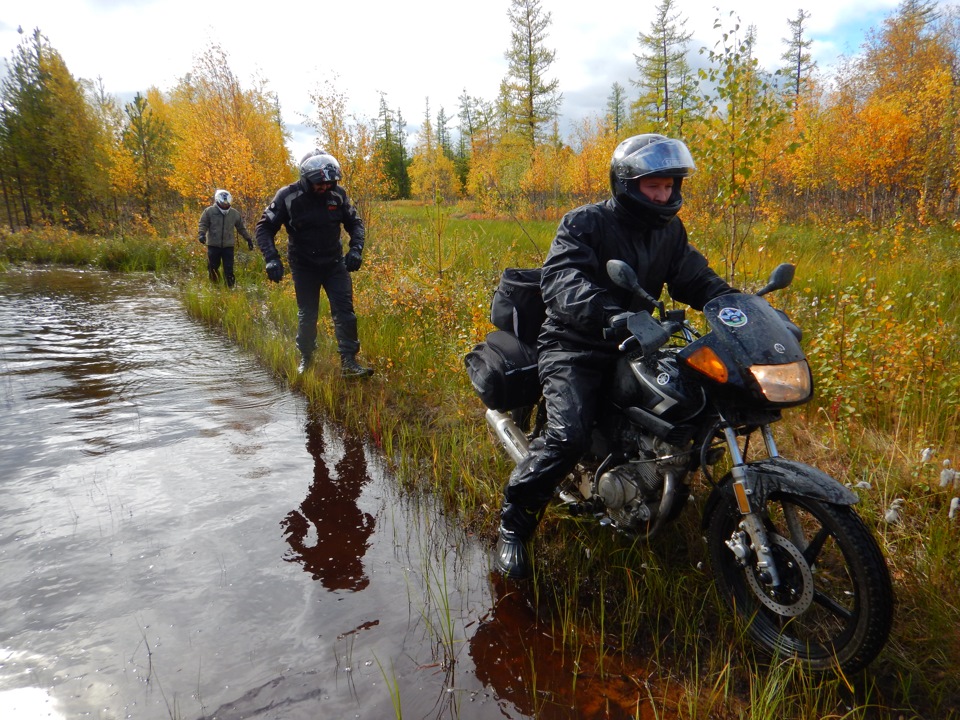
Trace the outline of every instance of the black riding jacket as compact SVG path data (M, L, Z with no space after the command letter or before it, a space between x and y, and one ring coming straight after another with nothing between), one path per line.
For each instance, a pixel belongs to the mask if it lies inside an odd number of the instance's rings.
M341 225L350 236L349 247L362 253L365 239L365 229L362 221L343 188L338 185L321 194L303 190L299 182L281 188L270 205L266 208L256 226L255 233L258 246L267 263L279 256L274 239L281 226L286 227L288 238L288 253L291 266L306 265L321 266L340 261L343 254L341 235Z
M709 267L706 258L690 244L682 221L676 217L663 228L654 228L630 215L611 199L604 202L582 206L567 213L562 220L544 263L541 288L547 310L547 318L541 340L560 340L564 346L571 342L593 347L604 343L602 333L610 317L628 310L639 310L631 293L614 285L606 271L606 261L619 258L629 264L637 274L641 286L654 298L659 298L665 285L673 299L701 311L706 302L716 296L736 292Z

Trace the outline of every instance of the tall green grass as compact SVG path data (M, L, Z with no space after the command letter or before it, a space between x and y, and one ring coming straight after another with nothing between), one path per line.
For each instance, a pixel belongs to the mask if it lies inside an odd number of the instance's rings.
M98 267L105 270L130 272L143 271L163 273L183 269L186 255L180 241L145 235L122 238L80 235L60 227L38 226L15 233L0 230L0 257L9 263L55 264Z
M688 514L651 543L636 543L550 509L537 538L536 603L573 659L593 658L591 670L604 672L625 662L649 666L653 683L640 693L661 714L685 718L960 717L960 600L960 519L948 520L947 509L958 488L939 486L943 460L960 463L957 434L960 405L960 269L957 235L951 230L898 227L882 230L810 227L766 227L745 255L734 283L747 290L758 288L778 261L795 262L798 274L791 290L767 296L802 326L817 384L817 399L789 415L776 431L781 452L824 469L846 484L865 482L858 511L876 532L892 570L899 606L889 647L862 677L807 677L792 663L768 663L757 656L714 592L695 511ZM51 230L1 236L0 257L7 262L54 262L166 272L180 284L188 310L257 355L264 364L336 419L367 433L393 461L401 484L410 491L436 493L462 522L492 541L509 464L490 436L463 368L462 356L489 331L488 304L502 268L540 265L557 223L475 219L464 208L424 208L408 203L389 206L369 235L362 270L353 277L363 356L378 372L365 383L341 380L328 309L323 302L317 363L304 377L296 377L296 305L289 276L278 286L266 282L260 257L239 254L237 287L231 291L206 280L201 248L152 238L121 242L86 238ZM707 256L720 256L721 242L690 228L692 239ZM891 525L882 519L893 498L905 499L903 522ZM923 449L931 447L932 459L921 461ZM704 495L694 490L694 506Z

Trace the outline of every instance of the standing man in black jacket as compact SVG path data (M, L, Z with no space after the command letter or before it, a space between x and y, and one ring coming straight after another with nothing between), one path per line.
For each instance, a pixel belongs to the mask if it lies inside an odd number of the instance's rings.
M631 294L613 284L605 270L608 259L622 259L634 269L643 288L656 299L666 285L672 298L700 310L711 298L735 291L709 267L705 257L689 244L685 228L677 215L682 204L681 181L696 169L685 143L653 133L630 137L615 148L610 170L611 199L578 208L564 215L545 261L540 285L548 313L539 336L539 374L546 403L545 433L531 444L530 452L512 473L505 489L496 554L497 566L506 577L521 578L530 574L531 564L527 544L556 488L586 449L596 413L599 387L618 356L617 342L603 339L603 330L614 316L633 310Z
M320 150L313 150L300 161L300 181L281 188L256 225L256 241L265 260L268 278L275 282L281 281L284 270L274 239L281 226L286 227L288 238L288 254L298 306L298 331L296 340L301 356L298 372L303 373L310 365L315 347L321 288L326 292L330 306L341 363L343 377L367 377L374 371L359 364L356 357L360 347L350 274L361 267L365 236L364 224L343 188L337 184L341 179L340 165L334 157ZM349 235L349 250L344 256L341 238L341 225Z

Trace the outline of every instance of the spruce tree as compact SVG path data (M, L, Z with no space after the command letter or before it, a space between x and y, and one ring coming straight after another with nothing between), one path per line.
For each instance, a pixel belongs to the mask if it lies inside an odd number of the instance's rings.
M531 148L548 134L552 122L558 114L562 96L558 91L559 83L557 79L548 80L546 75L555 58L555 51L547 48L545 44L551 19L551 13L542 11L540 0L512 0L508 15L511 26L511 45L505 56L508 62L508 73L501 86L501 103L508 130L513 130L523 138Z

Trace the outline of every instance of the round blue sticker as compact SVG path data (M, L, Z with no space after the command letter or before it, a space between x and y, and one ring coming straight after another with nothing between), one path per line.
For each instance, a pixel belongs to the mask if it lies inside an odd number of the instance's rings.
M731 307L725 307L719 311L718 316L721 322L726 325L732 327L741 327L747 324L748 318L740 309Z

